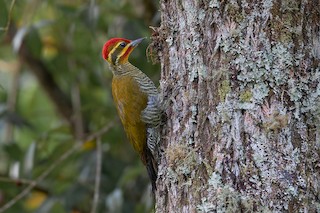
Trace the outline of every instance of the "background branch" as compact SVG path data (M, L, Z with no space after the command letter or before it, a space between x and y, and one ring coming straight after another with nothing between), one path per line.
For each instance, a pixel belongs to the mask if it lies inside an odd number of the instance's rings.
M87 132L87 127L81 125L77 125L77 121L75 121L74 117L75 113L70 99L61 89L55 80L49 69L45 63L41 59L34 57L32 53L28 48L24 41L23 41L19 50L18 54L22 62L23 62L29 66L30 70L35 76L49 98L52 102L57 111L69 124L73 132L77 137L77 133L82 132ZM13 23L11 23L8 32L9 40L12 41L17 31ZM79 116L81 117L82 124L87 124L82 119L83 116ZM77 113L82 113L79 109ZM82 130L78 130L81 126Z
M18 62L16 66L13 66L13 69L10 71L13 73L12 76L12 82L11 87L9 91L7 102L7 112L10 114L7 116L10 116L15 112L16 108L16 103L19 89L20 83L19 85L20 75L21 64ZM5 134L4 139L5 143L8 143L12 141L13 140L14 124L9 120L11 119L7 119L7 121L5 125Z
M30 181L30 183L25 189L4 205L0 208L0 213L4 212L10 208L20 200L30 193L31 190L35 187L51 173L58 166L69 157L76 151L81 148L83 143L75 143L74 146L64 153L54 162L45 170L33 181ZM96 137L100 137L105 133L112 127L113 123L114 122L110 122L110 123L97 132L87 137L88 138L84 141L88 141L98 138ZM100 184L100 177L96 176L96 177L95 194L100 192L97 188ZM101 157L100 155L99 170L97 166L97 174L102 172L101 171ZM101 142L97 142L97 150L101 150ZM98 195L95 195L94 202L95 203L98 198ZM97 161L98 161L98 157L97 156Z
M95 213L97 210L97 208L99 200L100 187L101 175L102 157L102 153L101 138L98 138L96 141L96 153L97 151L96 158L96 169L95 180L94 195L92 204L91 213Z

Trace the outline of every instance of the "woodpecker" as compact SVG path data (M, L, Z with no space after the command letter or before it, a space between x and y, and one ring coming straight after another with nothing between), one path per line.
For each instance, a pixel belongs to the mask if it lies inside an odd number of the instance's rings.
M109 67L113 74L112 85L112 94L117 110L119 116L129 141L132 145L134 149L139 155L142 162L146 167L151 183L153 193L156 189L157 169L157 163L155 157L155 150L159 140L159 125L161 121L161 107L160 105L158 91L151 79L144 73L129 62L128 59L132 52L144 38L137 39L132 41L124 38L112 38L105 43L102 50L102 56L108 63Z

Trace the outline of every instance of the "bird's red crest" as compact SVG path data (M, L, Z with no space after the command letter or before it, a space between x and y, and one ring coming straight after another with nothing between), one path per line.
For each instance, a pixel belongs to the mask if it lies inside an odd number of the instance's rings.
M123 41L127 43L130 43L131 41L127 39L121 38L113 38L109 40L104 44L102 52L102 56L106 61L108 58L108 56L110 52L116 44L120 42L121 41Z

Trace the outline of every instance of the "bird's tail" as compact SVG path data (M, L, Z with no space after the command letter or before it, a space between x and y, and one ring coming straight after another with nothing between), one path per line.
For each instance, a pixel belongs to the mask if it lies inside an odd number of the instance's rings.
M154 158L149 148L147 146L146 149L146 162L145 166L146 166L149 177L151 182L153 194L156 190L156 184L158 168L157 167L157 163Z

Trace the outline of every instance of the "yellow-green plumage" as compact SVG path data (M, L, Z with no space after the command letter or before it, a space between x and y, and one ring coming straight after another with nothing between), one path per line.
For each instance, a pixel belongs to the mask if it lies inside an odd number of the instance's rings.
M136 151L139 153L143 153L145 148L146 144L146 125L141 119L141 112L146 108L148 99L146 94L140 91L138 83L130 76L114 76L112 82L112 92L115 104L120 118L128 138ZM144 154L140 154L140 157L143 163L146 164L146 160Z
M153 82L140 70L128 62L128 57L132 51L142 39L132 41L125 39L115 38L110 40L104 45L102 53L104 59L108 62L113 74L112 87L112 92L114 101L121 121L129 141L135 150L139 155L141 160L146 167L152 184L153 192L156 188L157 170L157 164L153 155L160 137L158 129L161 115L158 103L158 92Z

